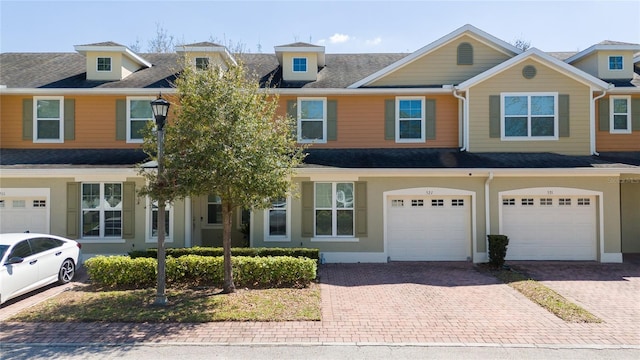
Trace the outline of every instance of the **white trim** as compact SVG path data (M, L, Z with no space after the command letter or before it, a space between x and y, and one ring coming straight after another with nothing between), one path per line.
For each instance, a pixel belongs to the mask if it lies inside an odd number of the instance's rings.
M112 57L98 56L100 57L96 57L96 72L112 72L113 68L113 61ZM101 70L97 67L99 67L99 60L102 59L109 59L109 70Z
M386 253L382 252L320 252L321 260L323 257L326 263L387 263L387 257Z
M588 86L593 86L602 90L608 89L609 84L577 68L559 60L547 54L536 48L531 48L524 52L478 75L459 84L457 88L461 90L465 90L482 82L524 61L531 59L553 68L578 81Z
M82 244L115 244L126 243L126 240L121 238L106 238L102 237L104 238L79 238L74 240Z
M471 25L467 24L440 38L405 57L366 77L348 86L349 89L354 89L372 82L407 65L412 62L434 51L444 45L466 34L467 35L509 56L513 56L521 53L522 51L514 46L499 39Z
M283 236L269 236L270 225L269 218L270 212L274 207L269 207L263 211L263 224L264 222L263 230L264 242L291 242L291 196L285 197L286 203L284 210L286 211L286 223L285 230L286 234Z
M504 141L540 141L559 140L559 116L558 112L559 108L558 99L558 92L512 92L510 93L500 93L500 99L501 103L500 106L501 114L500 112L501 140ZM542 96L554 96L554 136L534 136L531 134L532 130L532 118L535 116L531 114L531 97L539 97ZM506 128L505 123L506 114L505 97L520 97L525 95L528 99L528 112L526 116L527 122L527 136L506 136L505 133ZM520 118L525 116L516 116Z
M147 96L127 96L126 101L126 143L143 143L144 139L132 139L131 135L131 121L153 121L153 116L147 120L139 119L133 120L130 118L131 112L131 101L149 101L149 103L155 99L155 97ZM149 109L151 112L151 105L149 105Z
M360 240L359 238L347 236L342 237L340 236L319 236L310 238L311 243L312 242L338 242L342 243L353 242L359 242Z
M157 243L157 236L153 236L151 232L152 210L152 204L151 200L147 195L146 199L145 214L145 243ZM165 243L173 243L174 223L174 210L173 206L170 202L166 202L165 211L169 211L169 232L165 236Z
M0 187L0 197L44 197L46 202L46 210L45 229L44 233L50 233L51 206L52 208L51 193L51 188L16 188Z
M623 261L623 254L621 253L602 253L600 258L600 262L603 263L622 263Z
M611 95L609 98L609 132L612 134L631 134L632 130L631 95ZM618 130L614 129L614 101L621 99L626 100L627 106L627 110L626 114L627 118L627 128ZM618 113L618 115L622 115L622 113Z
M64 96L33 96L33 106L32 143L64 143L64 119L65 115L64 110ZM52 118L44 118L40 120L45 121L53 121L57 120L59 123L59 133L57 139L38 139L38 122L39 120L37 114L38 101L41 100L58 100L60 105L59 110L59 118L56 119Z
M313 143L323 144L327 142L327 97L297 97L297 131L297 143L304 143L315 144ZM322 101L323 111L323 119L302 119L301 113L302 113L301 101ZM322 121L322 125L323 129L322 139L302 139L302 121Z
M395 143L424 143L426 139L426 116L425 112L426 108L426 102L424 96L397 96L395 99ZM402 119L402 121L411 121L420 120L421 124L420 126L421 130L420 138L400 139L400 101L408 101L412 100L420 100L421 104L421 118L412 118Z
M624 56L622 55L609 55L607 59L607 67L609 71L615 71L613 72L619 71L623 71L624 69ZM611 58L615 58L613 57L620 58L621 60L621 66L623 66L619 69L612 69L611 66Z
M105 46L97 45L77 45L73 48L81 54L85 54L89 52L115 52L123 54L133 59L139 64L151 68L152 64L125 46L119 45L109 45Z

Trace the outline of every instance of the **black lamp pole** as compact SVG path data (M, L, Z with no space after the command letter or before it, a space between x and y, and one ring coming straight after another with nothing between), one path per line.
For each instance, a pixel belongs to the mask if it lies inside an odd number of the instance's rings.
M165 235L165 199L158 195L157 203L158 201L157 228L157 244L158 248L157 255L158 268L157 279L157 294L153 305L167 306L167 299L165 290L166 284L166 276ZM157 99L151 102L152 111L156 122L158 142L158 151L157 160L158 164L157 173L157 184L161 184L164 169L163 160L164 127L170 103L163 99L160 93Z

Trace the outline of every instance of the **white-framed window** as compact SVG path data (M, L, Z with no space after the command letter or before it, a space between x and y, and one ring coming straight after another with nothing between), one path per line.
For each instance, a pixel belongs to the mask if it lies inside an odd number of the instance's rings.
M292 71L295 72L307 72L307 62L308 62L306 57L296 57L292 58Z
M305 97L297 99L297 130L298 142L303 143L326 143L327 123L327 100L323 97L317 97L310 98Z
M627 95L625 96L611 96L610 99L610 133L631 133L631 97Z
M207 210L206 225L222 225L222 207L221 198L216 195L208 195L207 200Z
M96 64L96 68L97 72L111 72L112 70L112 58L110 57L97 57Z
M613 55L615 56L609 56L608 61L609 66L609 70L623 70L623 56L617 55Z
M64 142L64 97L60 96L35 96L33 103L33 142L38 143L60 143Z
M81 203L82 213L81 220L82 238L122 237L122 183L82 183L81 189Z
M412 143L413 142L425 142L425 132L426 128L425 121L425 97L396 97L396 119L395 126L396 142Z
M290 202L289 198L280 198L275 200L271 201L271 205L265 212L264 224L265 224L264 232L265 236L265 241L290 241L290 232L291 234L290 225Z
M558 140L558 93L503 93L501 96L501 133L502 140Z
M147 204L146 208L147 217L146 221L147 227L147 231L146 242L157 242L158 224L158 202L147 197ZM173 242L173 207L168 201L165 205L165 242Z
M208 69L209 65L209 58L207 57L196 57L195 60L195 65L197 70L204 70Z
M131 97L127 97L127 142L132 143L142 143L143 139L143 134L142 130L146 127L148 121L153 121L153 114L150 102L154 100L154 97L133 96Z
M315 237L354 237L355 222L354 199L354 183L350 182L317 182L315 185Z

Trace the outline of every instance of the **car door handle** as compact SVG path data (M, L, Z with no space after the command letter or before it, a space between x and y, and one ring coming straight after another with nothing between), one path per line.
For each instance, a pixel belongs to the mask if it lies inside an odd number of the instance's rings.
M55 256L58 256L62 254L62 252L60 251L58 252L57 253L56 251Z
M38 260L33 260L28 263L31 265L35 265L33 264L37 263Z

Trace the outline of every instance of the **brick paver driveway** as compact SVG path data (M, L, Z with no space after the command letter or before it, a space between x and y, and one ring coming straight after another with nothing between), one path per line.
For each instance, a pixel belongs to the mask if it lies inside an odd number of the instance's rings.
M35 324L1 323L0 342L15 343L132 343L137 342L194 343L410 343L567 345L574 346L594 345L615 346L640 345L640 264L563 263L547 262L520 262L512 264L526 270L566 297L578 303L605 321L600 324L568 324L533 303L506 285L500 283L490 276L476 271L472 264L461 262L418 262L379 264L330 264L321 266L322 322L231 322L200 324L129 324L89 323Z

